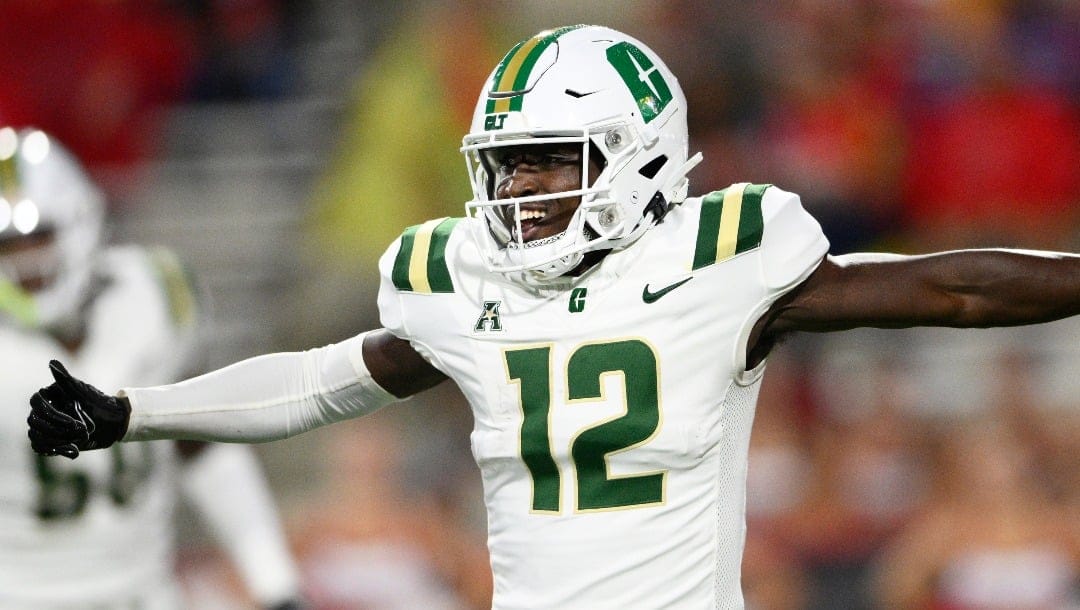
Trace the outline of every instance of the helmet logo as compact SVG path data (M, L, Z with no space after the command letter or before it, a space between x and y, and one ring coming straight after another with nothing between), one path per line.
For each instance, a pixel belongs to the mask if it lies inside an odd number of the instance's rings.
M505 121L509 114L502 113L500 114L493 114L485 116L485 123L484 128L486 131L499 130L503 128Z
M620 75L636 102L646 124L656 118L673 99L672 91L659 70L643 51L629 42L619 42L607 49L607 59Z

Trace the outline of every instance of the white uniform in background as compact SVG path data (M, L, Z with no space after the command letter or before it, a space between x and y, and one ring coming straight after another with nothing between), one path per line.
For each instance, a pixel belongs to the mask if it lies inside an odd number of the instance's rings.
M816 222L803 210L798 197L777 188L741 184L703 198L692 198L675 208L631 248L615 252L566 290L529 290L485 270L469 232L472 219L435 221L409 229L381 260L380 320L462 388L476 417L471 446L483 475L497 608L741 608L739 577L744 534L744 495L748 440L763 367L745 371L747 341L752 325L776 299L806 278L822 259L829 245Z
M104 196L71 153L41 130L0 127L0 365L5 373L0 377L0 606L0 610L107 609L165 610L183 608L174 574L174 511L177 489L182 488L239 569L252 596L268 607L299 599L299 581L270 493L251 448L221 445L207 446L185 461L181 472L173 444L117 445L77 461L36 455L27 448L23 425L29 410L25 397L51 381L39 364L54 358L115 391L121 382L168 383L195 371L197 307L192 287L171 251L130 246L106 248L101 244L105 205Z
M172 442L118 445L75 462L37 455L27 448L24 436L25 395L50 382L39 362L65 357L72 369L110 383L133 377L153 384L173 380L187 370L194 334L191 294L183 278L163 255L130 247L109 249L94 274L100 289L86 311L86 338L72 355L50 334L13 325L0 325L0 396L5 403L0 428L0 608L178 608L173 580L173 508L176 502L176 460Z
M287 547L270 494L251 448L232 445L212 445L182 464L171 441L117 445L75 461L37 455L27 448L24 429L25 395L48 383L48 373L32 363L63 357L75 371L103 380L107 387L121 379L139 379L148 384L167 383L190 371L195 336L194 297L175 259L165 251L126 246L107 249L95 271L98 289L86 312L85 339L73 354L48 334L9 324L0 325L0 364L7 373L0 378L0 392L7 414L0 421L0 610L113 609L163 610L184 608L175 576L174 509L181 489L206 521L242 574L250 594L268 607L299 597L299 576Z

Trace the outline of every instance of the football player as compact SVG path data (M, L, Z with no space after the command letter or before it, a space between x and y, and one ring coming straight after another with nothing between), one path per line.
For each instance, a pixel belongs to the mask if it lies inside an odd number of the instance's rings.
M174 381L191 370L195 348L197 313L194 295L176 257L164 249L101 245L104 219L103 195L64 146L40 130L0 128L0 367L0 395L9 409L0 420L0 603L1 609L114 608L172 609L184 607L174 572L174 508L179 487L202 514L246 579L253 597L269 607L299 601L299 580L259 464L249 447L165 442L113 446L76 463L40 455L25 449L23 423L24 395L44 382L33 363L44 358L64 358L75 369L111 388L131 378L152 384Z
M701 156L689 155L685 100L676 78L654 52L635 38L604 27L574 26L541 32L513 47L485 82L463 149L474 194L464 218L439 218L405 230L381 258L380 329L307 352L263 355L175 385L102 392L51 363L55 382L33 396L30 437L36 451L70 456L120 441L177 438L255 442L279 438L366 413L450 379L464 392L473 412L472 450L483 475L496 608L737 608L743 605L740 582L748 440L767 355L778 339L791 332L924 325L979 327L1043 322L1080 313L1080 257L1061 253L979 250L919 256L875 255L828 256L827 239L795 195L773 186L740 183L700 197L688 197L688 173Z

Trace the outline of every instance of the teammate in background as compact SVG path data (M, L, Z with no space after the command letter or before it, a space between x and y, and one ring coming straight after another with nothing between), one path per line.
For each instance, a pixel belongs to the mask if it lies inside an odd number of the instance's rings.
M383 327L316 350L259 356L178 384L103 393L51 362L55 382L31 397L30 439L37 452L70 456L123 441L175 438L256 442L282 438L371 411L452 378L467 398L474 414L473 451L483 476L496 608L742 608L739 579L745 529L744 506L748 440L767 355L776 342L791 332L922 325L976 327L1037 323L1080 314L1080 257L1069 254L1007 250L972 250L917 256L874 254L827 256L827 239L795 195L772 186L740 184L700 197L688 197L688 173L701 157L689 156L685 100L675 76L647 46L625 34L603 27L575 26L542 32L512 48L485 83L463 148L474 194L465 219L439 219L406 229L381 258L380 316Z
M115 446L74 463L43 456L26 449L22 421L24 396L44 381L35 363L44 358L64 358L74 369L110 387L134 378L150 384L165 383L192 373L196 344L197 302L176 258L166 250L126 246L105 247L101 245L104 216L103 196L68 150L41 131L0 128L0 367L0 396L7 404L0 431L0 609L105 608L173 609L185 607L174 574L174 510L178 486L191 499L244 577L251 595L265 607L286 608L299 602L299 580L260 467L251 449L235 445L159 442Z

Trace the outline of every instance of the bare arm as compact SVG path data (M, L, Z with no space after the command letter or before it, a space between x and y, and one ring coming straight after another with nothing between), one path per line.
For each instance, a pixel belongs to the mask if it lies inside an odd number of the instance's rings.
M881 254L857 254L827 258L801 286L775 304L756 326L750 348L751 363L757 363L778 338L793 331L824 332L864 327L899 328L919 326L974 327L1014 326L1052 321L1080 313L1080 256L1063 253L990 249L956 251L916 256Z
M407 341L397 338L384 328L370 333L364 338L363 349L363 357L372 377L377 384L398 398L404 398L435 386L448 378L445 375L426 361Z

